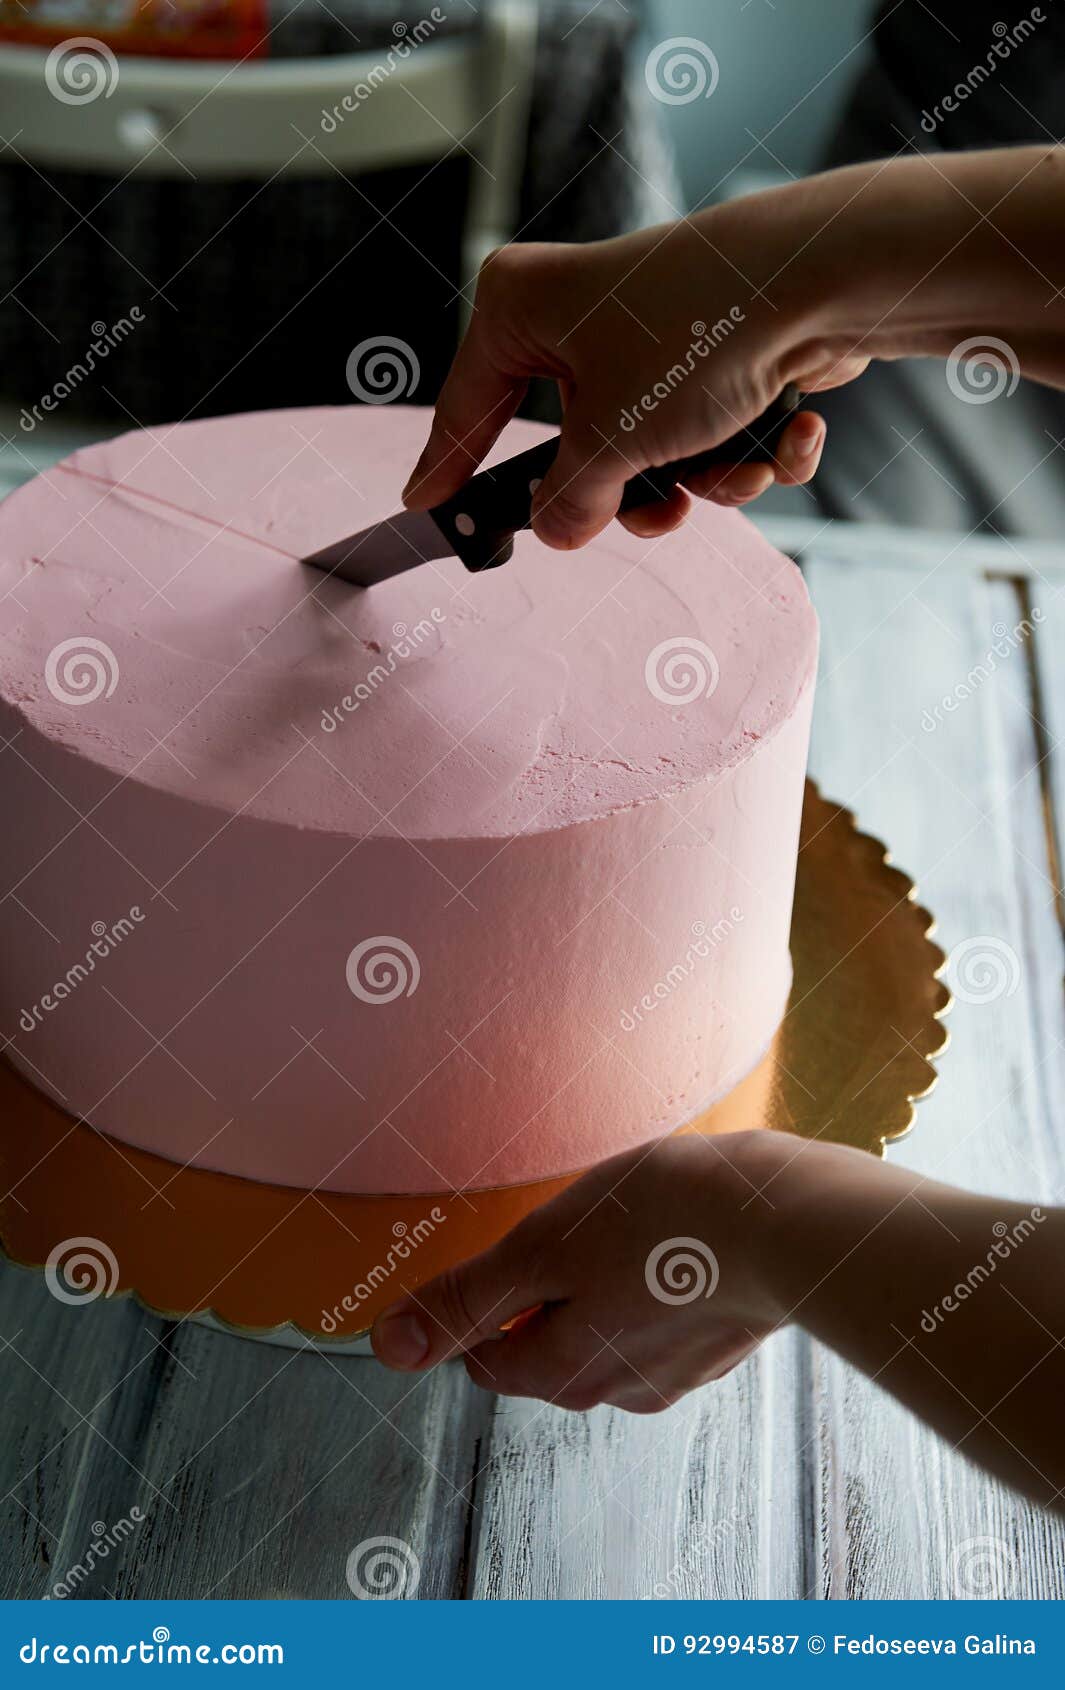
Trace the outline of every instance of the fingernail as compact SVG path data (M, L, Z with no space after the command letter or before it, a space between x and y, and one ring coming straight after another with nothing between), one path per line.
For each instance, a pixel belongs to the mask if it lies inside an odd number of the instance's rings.
M817 448L821 437L821 430L819 426L814 426L810 431L801 433L794 443L794 451L796 456L802 458L811 456Z
M415 1369L425 1358L429 1349L429 1338L422 1320L412 1312L402 1311L397 1313L386 1313L377 1323L374 1334L376 1354L385 1364L402 1369Z

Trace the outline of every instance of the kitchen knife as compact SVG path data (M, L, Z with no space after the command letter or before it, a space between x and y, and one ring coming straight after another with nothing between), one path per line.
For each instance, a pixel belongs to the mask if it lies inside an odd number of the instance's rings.
M471 573L503 565L512 555L515 532L530 526L532 497L555 459L558 435L473 476L455 496L425 512L401 511L366 529L344 538L303 559L307 564L366 588L430 560L456 555ZM800 390L791 383L755 421L712 449L636 474L625 485L619 509L623 512L667 500L679 483L715 465L771 462L779 439L800 402Z

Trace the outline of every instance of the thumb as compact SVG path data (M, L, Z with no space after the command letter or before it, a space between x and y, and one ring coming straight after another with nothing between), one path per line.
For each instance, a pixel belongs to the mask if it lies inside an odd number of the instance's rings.
M432 1366L493 1336L518 1315L539 1305L549 1295L545 1280L534 1258L510 1234L489 1250L442 1273L425 1286L389 1307L376 1320L371 1333L375 1356L386 1365L399 1370L414 1371Z
M617 513L626 480L641 466L630 465L605 434L592 426L585 426L579 413L572 408L565 413L558 454L536 494L532 514L532 528L540 540L553 548L569 550L586 544L610 522Z

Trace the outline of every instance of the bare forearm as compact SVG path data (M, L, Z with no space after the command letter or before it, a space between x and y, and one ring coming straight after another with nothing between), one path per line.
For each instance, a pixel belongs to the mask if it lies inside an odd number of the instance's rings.
M852 167L716 206L677 222L586 245L516 243L492 255L479 277L473 322L438 401L432 433L404 494L412 508L426 509L457 492L513 413L532 375L554 378L567 398L558 454L536 494L532 527L541 541L564 550L584 544L618 514L624 484L636 470L702 453L757 417L789 382L813 394L854 381L874 357L949 356L977 336L1001 339L1000 366L1065 388L1065 259L1061 234L1065 189L1065 147L903 158ZM657 538L686 519L690 494L733 506L748 502L775 481L804 484L815 474L826 432L816 412L802 408L777 444L774 465L721 466L685 477L685 491L658 507L622 513L620 520L641 538Z
M991 333L1007 341L1025 375L1056 385L1065 385L1065 282L1065 147L1041 146L948 155L910 156L829 172L700 214L701 232L720 246L755 260L754 277L778 335L782 315L792 328L780 373L783 379L799 379L827 346L839 357L948 356L963 339Z
M769 1226L772 1291L781 1319L796 1321L888 1390L977 1462L1044 1503L1064 1507L1065 1457L1060 1438L1060 1405L1065 1395L1065 1352L1058 1342L1065 1326L1065 1214L972 1195L838 1147L815 1146L808 1152L780 1152L780 1168L764 1185L766 1199L775 1204Z

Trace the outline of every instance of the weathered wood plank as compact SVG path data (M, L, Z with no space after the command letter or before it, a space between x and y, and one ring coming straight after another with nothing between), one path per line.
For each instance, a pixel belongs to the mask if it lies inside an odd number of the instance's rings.
M797 1454L801 1423L794 1410L797 1361L794 1335L784 1334L728 1379L655 1417L633 1417L605 1407L583 1417L527 1401L497 1402L490 1456L478 1483L475 1597L499 1599L681 1599L799 1595L802 1582L801 1503Z
M50 1296L41 1275L7 1266L0 1278L0 1332L7 1341L0 1446L3 1595L39 1597L63 1581L62 1595L86 1597L345 1597L351 1594L345 1575L348 1554L369 1539L388 1536L407 1546L420 1567L419 1598L460 1596L464 1591L472 1477L479 1463L492 1406L454 1366L417 1381L387 1372L371 1359L326 1357L262 1344L150 1316L129 1299L67 1308Z
M1024 608L1032 619L1039 618L1036 637L1030 654L1030 686L1033 697L1032 731L1039 756L1043 803L1038 816L1032 817L1027 853L1034 857L1043 843L1047 856L1047 880L1033 884L1032 909L1025 908L1030 945L1045 943L1046 957L1037 975L1032 1003L1039 1059L1035 1077L1040 1099L1044 1130L1036 1153L1058 1203L1065 1201L1062 1172L1065 1161L1065 1050L1062 1046L1062 1004L1065 979L1065 909L1062 898L1062 851L1065 840L1065 605L1060 586L1036 579L1026 584L1023 595ZM1022 813L1028 817L1030 805Z
M117 1401L134 1422L153 1393L152 1377L160 1362L156 1335L146 1314L129 1301L100 1301L84 1307L68 1307L50 1295L42 1274L4 1264L0 1269L0 1338L3 1384L0 1400L0 1597L40 1597L84 1559L90 1545L100 1537L91 1530L97 1520L109 1527L152 1491L140 1470L134 1445L114 1436ZM99 1566L98 1593L106 1595L115 1564L110 1555Z
M521 1405L499 1405L494 1453L482 1503L477 1595L648 1595L721 1595L786 1594L803 1554L800 1502L809 1497L814 1555L798 1589L807 1595L948 1595L966 1569L989 1570L990 1587L1051 1593L1060 1579L1062 1529L976 1474L874 1386L795 1336L787 1369L771 1354L735 1379L733 1400L681 1409L637 1428L606 1410L584 1422ZM997 639L997 622L1011 629L1022 613L1013 587L935 567L927 580L912 567L870 570L861 559L826 560L810 570L827 629L814 765L829 792L856 804L863 822L891 842L900 861L924 869L926 899L943 913L947 940L1019 935L1025 923L1040 934L1039 980L1044 979L1051 933L1036 907L1045 888L1046 854L1038 829L1038 780L1032 786L1026 659L1018 647L990 679L1014 689L1012 710L996 704L995 690L965 699L969 717L942 704ZM1045 1126L1031 1081L1035 1044L1030 991L964 1027L937 1098L923 1106L920 1129L905 1150L916 1167L988 1189L1047 1196L1047 1180L1032 1187L1031 1166L1046 1174ZM756 1368L773 1377L782 1412L763 1418L776 1451L812 1432L807 1485L788 1476L788 1505L763 1529L766 1490L779 1473L752 1471L751 1452L757 1445ZM737 1520L735 1539L717 1556L707 1542L708 1497L717 1521ZM1007 784L988 780L991 767L1028 787L1002 817L990 808ZM707 1411L721 1428L717 1452L693 1435ZM1020 1124L1012 1107L990 1110L1017 1078L1022 1095ZM990 764L983 746L990 734L998 760ZM979 1130L979 1154L966 1140Z
M951 1017L952 1047L941 1060L942 1083L921 1108L917 1132L893 1153L935 1178L1046 1203L1062 1190L1062 1151L1049 1132L1047 1092L1037 1080L1051 1042L1064 1036L1060 933L1050 899L1037 740L1029 716L1028 664L1023 644L1011 640L1024 608L1010 583L936 573L915 581L912 570L868 569L858 557L812 560L807 573L824 622L823 674L812 763L827 790L856 806L862 824L890 842L897 860L918 879L922 900L938 914L940 943L955 954L954 983L971 1000L957 1002ZM818 1569L809 1595L898 1598L965 1594L1062 1596L1065 1527L977 1473L879 1390L827 1353L815 1357L815 1406L817 1417ZM1006 988L977 1002L988 977ZM1045 986L1052 971L1058 989L1055 1009ZM987 662L997 639L1008 654Z
M141 1540L121 1568L120 1594L128 1596L327 1598L351 1595L344 1571L350 1553L374 1538L396 1539L400 1561L420 1568L419 1599L461 1596L472 1478L491 1407L455 1366L417 1380L387 1372L371 1359L339 1358L273 1347L184 1325L172 1337L173 1366L161 1382L141 1460L146 1473L177 1513L153 1506Z

